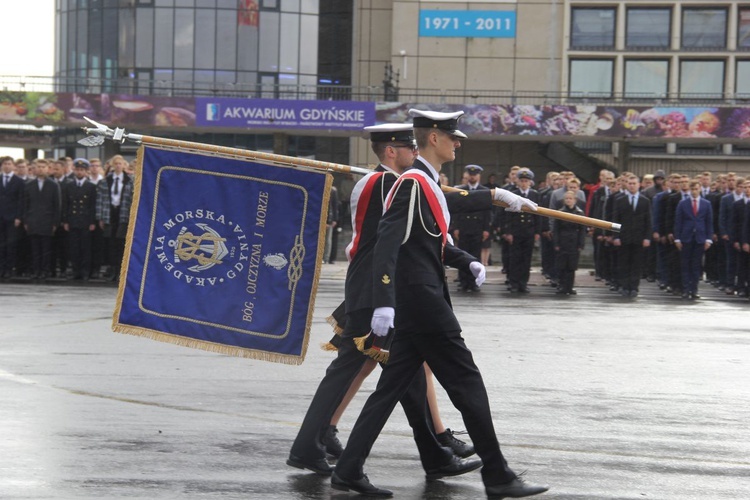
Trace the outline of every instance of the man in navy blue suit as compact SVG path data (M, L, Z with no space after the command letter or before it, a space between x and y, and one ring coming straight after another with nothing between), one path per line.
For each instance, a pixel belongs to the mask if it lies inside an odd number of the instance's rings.
M712 245L713 221L713 214L710 202L701 197L701 183L695 180L690 182L690 197L679 202L675 216L675 245L680 252L683 289L682 298L693 300L700 298L697 292L697 284L702 272L702 259L704 252Z

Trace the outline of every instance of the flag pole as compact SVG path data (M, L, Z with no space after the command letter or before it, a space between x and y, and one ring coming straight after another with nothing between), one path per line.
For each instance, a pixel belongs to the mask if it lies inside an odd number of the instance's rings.
M289 166L299 166L339 173L367 175L371 169L315 160L229 147L129 133L122 128L112 129L91 119L84 117L93 127L82 127L88 136L78 142L86 146L92 146L99 145L107 139L123 143L127 140L138 143L147 144L179 149L191 149L216 154L244 157ZM611 231L620 232L621 224L541 207L537 207L536 211L528 207L523 207L523 211L535 214ZM468 194L466 190L445 186L440 187L445 192L462 192ZM507 202L493 201L494 206L507 207Z

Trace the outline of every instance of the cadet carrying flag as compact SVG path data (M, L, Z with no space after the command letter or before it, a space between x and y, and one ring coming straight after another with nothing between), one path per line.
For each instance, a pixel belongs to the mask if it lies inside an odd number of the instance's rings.
M201 152L142 146L139 151L137 172L118 298L113 320L113 330L168 342L227 354L300 365L306 353L324 242L326 214L332 177L326 173L270 164L257 160Z

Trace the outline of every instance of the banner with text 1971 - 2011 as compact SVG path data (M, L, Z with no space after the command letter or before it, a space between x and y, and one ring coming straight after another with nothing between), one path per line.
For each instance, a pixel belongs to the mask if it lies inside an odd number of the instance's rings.
M325 173L202 152L141 147L118 298L113 320L113 330L186 346L239 356L300 365L306 352L324 241L326 215L332 177Z

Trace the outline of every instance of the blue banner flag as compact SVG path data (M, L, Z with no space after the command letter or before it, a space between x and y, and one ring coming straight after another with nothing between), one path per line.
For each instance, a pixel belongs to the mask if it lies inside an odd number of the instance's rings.
M325 173L200 152L141 147L117 305L114 315L113 330L186 346L234 355L293 364L301 364L306 353L324 242L326 216L332 176Z

